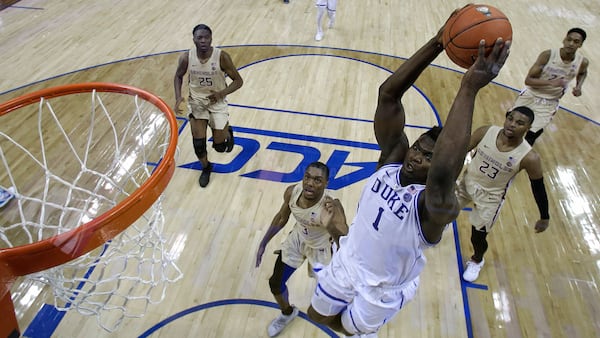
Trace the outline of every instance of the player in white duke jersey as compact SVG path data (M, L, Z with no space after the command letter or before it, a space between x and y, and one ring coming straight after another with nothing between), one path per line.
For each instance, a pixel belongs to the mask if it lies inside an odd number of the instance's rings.
M494 126L484 126L477 129L473 134L470 141L469 150L475 149L474 155L466 167L463 174L458 182L456 192L461 208L472 202L474 206L469 216L472 227L471 240L474 249L474 253L466 264L466 268L463 274L463 279L472 282L477 279L485 261L483 257L488 247L486 238L498 216L507 190L515 175L522 170L526 171L529 176L534 197L540 213L540 218L534 226L535 232L542 232L546 230L549 224L548 201L547 194L543 180L543 173L541 161L539 156L523 138L535 120L534 113L530 108L523 106L518 106L507 112L504 127Z
M180 56L174 79L175 101L174 110L178 115L181 111L179 107L183 100L181 91L184 74L188 73L189 83L188 111L194 150L203 168L199 180L199 185L204 188L208 185L213 167L207 156L207 126L210 126L213 134L213 148L218 152L231 152L234 146L233 130L229 123L228 104L225 97L242 87L243 81L228 53L218 48L212 46L212 30L204 24L199 24L193 28L193 41L195 46ZM228 75L232 82L228 84L224 75Z
M309 274L313 274L312 267L319 267L329 264L335 242L339 244L339 237L348 233L348 228L344 217L342 222L330 223L328 228L321 221L321 216L325 203L334 204L339 207L343 216L343 209L339 200L333 198L326 188L328 184L329 168L321 162L313 162L307 167L301 184L291 185L285 190L283 203L274 217L259 246L256 258L256 267L260 266L268 242L287 224L290 215L293 215L296 222L282 245L281 250L277 251L278 256L273 269L273 273L269 280L270 289L281 310L281 314L268 325L268 333L271 338L277 335L299 314L299 309L289 303L289 296L286 284L293 273L308 259Z
M334 27L337 7L337 0L316 0L317 14L316 18L317 28L317 32L315 36L315 41L321 41L324 35L322 27L322 21L326 11L328 15L328 28L331 29Z
M525 138L528 143L533 145L536 139L542 134L545 127L550 123L558 108L560 99L564 94L571 80L576 79L576 84L571 93L578 98L582 93L582 86L586 77L589 60L576 52L582 45L586 38L586 32L580 28L571 28L563 40L563 47L559 49L549 49L540 53L536 61L529 71L525 80L526 88L521 91L512 107L526 106L534 111L535 119Z
M436 35L400 66L379 88L378 102L374 120L375 135L381 151L376 172L368 179L361 195L357 211L347 236L340 238L340 247L329 264L317 274L317 284L308 312L310 318L346 335L376 337L381 326L388 321L409 301L414 297L419 283L419 276L426 262L423 250L438 243L446 226L456 218L460 210L454 191L456 180L462 168L469 143L474 104L478 91L497 76L508 55L510 43L498 39L488 57L484 55L485 41L480 42L478 59L464 75L443 129L435 127L422 135L410 146L405 131L405 112L400 99L429 64L444 50L442 42L443 26ZM324 222L343 223L340 210L334 205L326 203L327 211L322 218Z

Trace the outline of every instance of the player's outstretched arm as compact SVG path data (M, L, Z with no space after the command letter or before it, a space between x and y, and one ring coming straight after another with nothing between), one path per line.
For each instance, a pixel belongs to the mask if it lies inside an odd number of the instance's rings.
M485 57L485 41L481 41L477 60L464 75L459 89L442 130L436 142L426 184L425 193L420 204L420 208L424 208L422 226L426 239L431 242L437 242L441 237L444 226L456 218L460 210L454 192L456 180L462 168L470 142L475 98L479 91L496 77L503 66L508 56L511 41L505 42L498 38L490 55Z
M540 218L536 223L534 227L536 233L545 231L548 227L550 218L549 213L549 206L548 197L543 178L542 162L538 153L532 150L521 160L521 168L525 169L529 176L532 192L534 197L540 214Z
M443 47L442 36L447 22L460 10L458 9L451 14L442 27L438 30L437 34L428 41L407 60L389 77L384 82L379 89L378 103L374 119L374 126L376 139L381 150L378 167L384 164L394 162L402 162L409 145L408 140L404 132L405 120L405 113L401 101L402 96L414 83L421 74L444 49Z
M424 70L443 50L443 46L441 40L441 35L442 29L440 32L426 43L406 61L390 76L385 80L379 88L378 101L377 107L374 119L374 129L376 138L381 151L378 167L386 163L402 161L405 153L408 148L408 140L404 132L405 120L405 113L401 101L403 94L412 86L415 81Z
M291 210L289 205L294 185L288 187L284 193L284 200L279 210L275 215L271 223L259 245L256 256L256 262L255 267L259 267L261 263L266 247L268 243L287 223L291 214Z

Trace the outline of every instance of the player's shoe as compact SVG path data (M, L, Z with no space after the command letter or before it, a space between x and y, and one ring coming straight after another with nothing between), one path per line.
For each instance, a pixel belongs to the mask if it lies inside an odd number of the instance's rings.
M463 278L465 281L472 282L476 280L478 278L480 271L484 265L485 261L484 259L479 263L474 262L476 261L470 260L466 263L466 267L464 272L463 274Z
M230 135L231 136L227 139L227 143L226 152L228 153L232 151L234 147L235 143L234 132L233 134L233 129L230 125L228 128Z
M199 185L202 187L206 187L208 184L210 179L210 175L213 169L213 167L212 163L208 163L210 164L205 168L203 168L202 172L199 179Z
M8 202L13 199L15 195L14 196L15 191L14 187L5 188L1 187L0 188L0 208L4 207Z
M281 313L272 321L268 327L268 333L269 337L274 337L281 333L285 328L292 320L298 316L300 310L296 306L292 306L294 311L289 315L285 315Z
M315 36L315 40L317 41L321 41L323 39L324 33L322 31L318 31Z

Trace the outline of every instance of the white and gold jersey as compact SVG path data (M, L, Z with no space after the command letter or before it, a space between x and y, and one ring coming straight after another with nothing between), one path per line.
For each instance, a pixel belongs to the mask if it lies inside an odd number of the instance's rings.
M560 50L558 49L551 49L551 54L548 62L544 67L541 74L540 79L545 80L551 80L559 78L565 79L569 81L573 80L577 75L584 57L580 54L576 54L574 60L570 62L564 62L560 55ZM546 99L560 99L564 94L566 90L566 87L545 86L537 88L528 87L527 88L534 96Z
M467 166L464 176L466 186L478 186L488 193L494 195L504 195L505 192L514 176L519 172L521 160L528 154L532 147L528 143L524 141L517 147L509 151L504 152L499 150L496 144L497 138L503 127L495 126L491 126L477 146L471 161Z
M292 214L296 221L295 228L299 233L306 245L313 248L321 248L330 246L330 239L331 237L325 226L320 223L321 210L326 196L330 196L326 190L321 199L316 204L309 208L302 208L297 205L297 202L301 195L303 190L302 184L297 184L293 189L289 204Z
M206 98L213 91L217 92L222 90L228 86L225 79L225 73L222 71L220 63L221 49L214 47L211 57L203 63L197 56L196 49L195 47L190 49L188 58L189 86L190 96L194 99L199 99Z

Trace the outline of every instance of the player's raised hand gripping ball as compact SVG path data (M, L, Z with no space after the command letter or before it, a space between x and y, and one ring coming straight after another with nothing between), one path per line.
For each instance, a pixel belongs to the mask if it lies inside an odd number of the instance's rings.
M497 39L501 37L504 41L508 41L512 40L512 27L509 20L504 13L495 7L483 4L470 4L461 9L449 19L444 28L442 36L443 43L446 53L451 60L457 65L464 68L469 68L474 62L478 55L479 44L482 39L486 41L486 56L490 53Z

